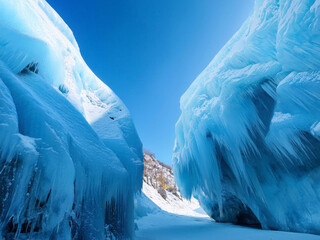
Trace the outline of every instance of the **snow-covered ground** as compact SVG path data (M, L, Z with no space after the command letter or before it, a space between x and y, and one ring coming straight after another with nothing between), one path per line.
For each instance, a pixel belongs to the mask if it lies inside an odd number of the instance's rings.
M216 240L290 240L313 240L320 239L320 236L307 234L283 232L277 231L269 231L243 227L229 224L217 223L207 217L197 217L185 215L179 215L165 212L165 210L154 214L151 214L138 220L137 222L139 229L136 233L136 240L205 240L213 239Z
M142 201L151 200L154 204L152 208L152 203L146 203L151 210L149 214L136 220L136 223L138 228L135 234L137 240L207 240L211 239L218 240L299 240L313 240L320 239L320 236L307 234L283 232L277 231L269 231L243 227L229 224L217 223L208 217L203 211L199 209L199 205L197 201L193 199L191 202L184 200L182 201L169 193L166 200L163 199L156 189L144 183L142 192L145 195Z

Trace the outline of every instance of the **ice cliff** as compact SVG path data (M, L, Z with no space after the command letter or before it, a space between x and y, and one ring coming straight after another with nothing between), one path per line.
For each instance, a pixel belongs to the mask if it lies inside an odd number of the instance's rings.
M128 111L119 98L102 82L90 70L82 58L77 44L70 29L50 6L43 0L0 0L0 228L1 236L7 239L82 239L131 238L133 230L133 196L142 186L143 159L142 146Z
M181 116L176 126L176 142L173 159L174 172L178 186L183 195L189 198L193 195L199 199L202 206L210 216L219 221L261 226L262 228L315 233L320 234L320 64L320 0L256 0L252 14L238 31L193 83L181 98Z

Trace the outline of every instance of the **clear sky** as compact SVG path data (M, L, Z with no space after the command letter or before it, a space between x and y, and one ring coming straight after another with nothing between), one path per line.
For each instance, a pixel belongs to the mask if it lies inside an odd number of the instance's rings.
M79 45L83 58L96 75L110 87L123 101L130 111L144 147L154 153L159 160L171 165L171 156L174 143L174 128L180 114L179 101L181 96L193 81L209 63L216 54L240 27L249 15L253 8L254 0L48 0L49 4L56 10L72 30Z

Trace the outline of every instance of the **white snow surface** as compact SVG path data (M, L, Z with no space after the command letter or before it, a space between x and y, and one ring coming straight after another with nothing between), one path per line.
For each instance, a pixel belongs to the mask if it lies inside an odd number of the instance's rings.
M183 198L181 199L176 196L168 191L166 191L167 195L166 199L165 199L158 193L156 189L149 185L144 182L143 184L142 193L153 202L153 203L159 207L160 208L155 208L159 210L161 209L163 211L180 215L183 215L199 217L206 217L206 214L202 209L199 204L197 200L193 198L192 197L190 201Z
M183 95L180 102L182 114L176 125L176 141L173 159L173 170L179 190L186 197L196 196L208 214L218 221L248 224L261 224L264 229L274 229L314 233L320 234L320 142L319 138L320 104L320 0L256 0L252 14Z
M0 239L5 236L9 239L104 239L112 234L118 237L130 237L133 232L133 195L142 188L143 157L141 144L128 110L112 90L96 77L88 67L82 58L77 44L72 32L55 11L43 0L0 0L0 188Z
M137 229L135 233L135 240L209 240L213 239L218 240L319 240L320 236L307 234L263 230L244 227L228 224L218 223L208 217L200 207L198 202L194 198L190 201L186 200L182 200L167 192L167 200L164 200L162 196L151 186L144 182L142 192L143 196L137 199L142 207L148 207L148 213L143 216L136 219Z

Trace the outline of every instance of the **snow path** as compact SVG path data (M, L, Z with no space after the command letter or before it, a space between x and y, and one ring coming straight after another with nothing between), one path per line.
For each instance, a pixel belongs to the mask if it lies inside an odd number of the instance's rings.
M306 234L261 230L232 225L230 224L216 223L208 217L198 217L174 214L161 211L136 220L139 229L136 232L136 240L207 240L211 239L218 240L222 239L223 240L319 240L320 236Z
M135 233L137 240L207 240L211 239L218 240L320 240L320 236L308 234L295 233L276 231L270 231L244 227L223 223L217 223L208 217L200 207L197 201L194 199L190 202L186 200L180 200L167 191L167 199L165 200L161 197L157 190L143 182L143 196L139 200L141 204L149 210L149 215L136 219L136 223L138 228Z

